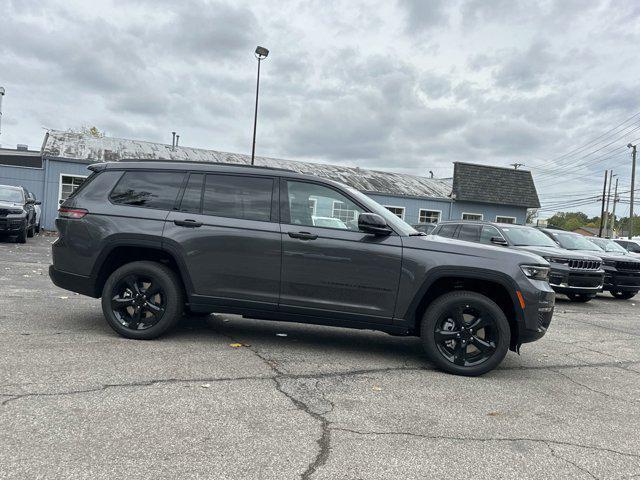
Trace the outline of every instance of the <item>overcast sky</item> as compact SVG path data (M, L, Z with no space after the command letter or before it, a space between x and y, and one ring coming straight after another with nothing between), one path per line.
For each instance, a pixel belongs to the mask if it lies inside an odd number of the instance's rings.
M250 154L256 75L255 45L263 45L272 51L262 67L257 155L327 162L426 175L451 176L453 160L506 166L514 161L532 167L544 202L556 202L568 193L596 195L605 168L615 168L627 190L630 172L627 142L640 138L640 116L569 156L553 160L600 136L640 110L640 0L606 0L519 1L515 0L281 1L82 1L0 0L0 84L6 88L1 140L4 146L26 143L39 149L45 128L64 129L94 125L112 136L171 143L171 130L179 131L182 145ZM596 213L598 206L584 207Z

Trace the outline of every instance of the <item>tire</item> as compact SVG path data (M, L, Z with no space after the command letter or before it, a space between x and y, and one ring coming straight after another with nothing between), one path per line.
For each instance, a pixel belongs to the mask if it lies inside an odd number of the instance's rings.
M40 224L37 224L35 228L36 235L37 234L41 233L40 232Z
M617 299L627 300L632 298L639 292L635 291L610 291L611 295Z
M29 238L33 238L35 234L35 225L33 225L27 229L27 235Z
M28 227L25 227L25 229L19 233L16 239L17 243L25 244L27 242L28 232Z
M486 373L497 367L505 357L510 343L510 328L507 318L499 306L486 296L471 291L458 291L445 294L433 301L424 314L421 326L421 337L424 349L431 360L442 370L449 373L466 376L478 376ZM463 340L458 340L457 331L462 335ZM468 352L472 345L477 352ZM476 330L474 335L473 328L476 324ZM482 346L482 351L475 345ZM481 330L483 335L477 335Z
M197 318L202 318L207 317L211 315L211 312L197 312L191 311L188 306L187 308L185 305L184 310L184 315L188 317Z
M126 264L112 273L105 283L102 294L102 309L107 322L111 328L123 337L134 339L145 340L157 338L175 325L181 317L184 304L180 280L172 270L166 266L155 262L147 261L139 261Z
M578 303L584 303L588 302L593 299L597 295L589 294L567 293L566 295L569 299L570 301Z

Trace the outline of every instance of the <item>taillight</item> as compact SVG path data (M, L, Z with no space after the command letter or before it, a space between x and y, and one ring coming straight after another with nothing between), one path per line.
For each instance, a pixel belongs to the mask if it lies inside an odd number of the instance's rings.
M79 219L82 218L89 213L86 209L76 209L61 207L58 211L59 217L63 218Z

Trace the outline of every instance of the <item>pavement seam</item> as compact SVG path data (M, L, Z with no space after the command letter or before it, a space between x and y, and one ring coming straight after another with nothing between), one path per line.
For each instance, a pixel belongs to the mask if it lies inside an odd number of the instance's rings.
M478 442L528 442L557 445L594 450L601 452L605 452L632 458L640 458L640 454L619 451L604 447L574 443L565 441L532 437L466 437L442 435L429 435L416 433L412 432L396 431L387 432L383 431L362 431L341 427L331 427L331 430L341 431L358 435L387 436L406 436L431 440L440 440Z
M547 444L548 449L549 448L551 455L573 466L577 469L589 475L594 479L599 480L599 478L586 468L579 465L573 461L564 457L556 452L551 445Z

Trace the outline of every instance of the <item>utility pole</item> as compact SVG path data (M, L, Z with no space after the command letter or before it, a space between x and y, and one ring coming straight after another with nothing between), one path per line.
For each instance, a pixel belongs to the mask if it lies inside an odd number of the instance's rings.
M612 183L614 175L613 174L613 170L610 170L609 183L606 203L606 207L604 219L604 233L606 237L607 235L608 229L609 213L609 209Z
M2 133L1 130L2 112L2 100L5 94L5 90L4 87L0 86L0 134Z
M602 203L600 221L599 232L598 237L602 237L603 228L603 224L605 208L605 201L606 191L608 176L608 170L605 170L605 176L603 190L602 199Z
M635 181L636 159L636 154L637 146L630 143L626 146L632 149L632 163L631 186L630 198L629 231L629 236L630 240L633 236L634 212L634 199Z
M613 202L613 207L611 225L611 233L608 238L614 238L615 234L615 230L616 214L615 216L616 209L616 205L618 202L618 183L619 179L617 178L616 177L616 181Z

